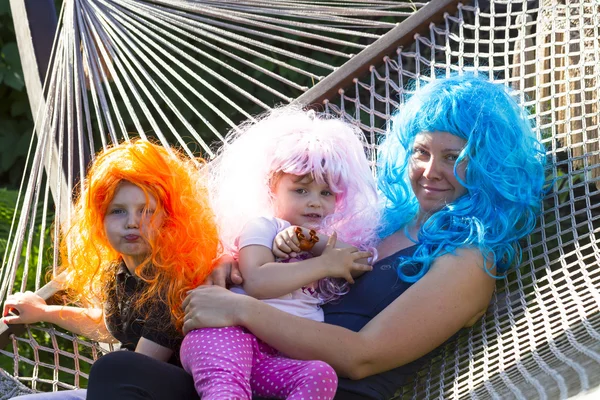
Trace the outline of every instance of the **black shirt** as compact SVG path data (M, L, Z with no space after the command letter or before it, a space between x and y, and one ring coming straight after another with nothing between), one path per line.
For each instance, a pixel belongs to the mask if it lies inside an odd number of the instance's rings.
M324 305L325 323L341 326L356 332L362 329L365 325L409 288L413 284L402 281L397 274L397 268L400 256L411 256L418 246L411 246L375 263L373 270L356 279L348 294L344 295L342 301ZM428 357L426 356L403 366L359 380L352 380L345 378L339 378L338 391L346 394L345 396L340 394L337 398L390 399L397 389L408 381L422 366Z
M121 342L123 348L134 351L140 338L143 337L162 346L173 350L173 355L168 363L179 365L179 350L182 339L182 334L178 332L170 322L171 318L170 310L162 299L158 299L150 304L144 305L141 310L134 310L135 299L148 288L148 284L138 277L131 274L123 262L116 266L114 286L110 288L107 300L104 306L105 322L108 330L114 338Z

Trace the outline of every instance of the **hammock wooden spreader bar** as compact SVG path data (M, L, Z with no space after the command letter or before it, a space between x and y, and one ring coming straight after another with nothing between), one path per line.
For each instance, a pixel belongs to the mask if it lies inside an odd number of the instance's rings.
M369 46L351 59L316 85L293 101L293 103L305 106L315 103L321 103L337 95L338 91L349 86L356 77L363 76L374 65L379 65L385 57L395 52L397 48L401 48L413 41L416 34L425 33L429 28L429 24L442 21L445 14L453 14L456 10L459 2L455 0L440 0L430 2Z

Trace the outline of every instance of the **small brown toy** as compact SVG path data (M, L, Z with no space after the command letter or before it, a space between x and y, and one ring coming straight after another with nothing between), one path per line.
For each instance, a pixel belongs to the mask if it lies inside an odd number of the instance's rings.
M309 232L310 237L308 238L304 235L301 227L296 227L294 231L299 241L299 246L302 251L310 251L315 244L319 241L319 237L317 235L316 231L311 229Z

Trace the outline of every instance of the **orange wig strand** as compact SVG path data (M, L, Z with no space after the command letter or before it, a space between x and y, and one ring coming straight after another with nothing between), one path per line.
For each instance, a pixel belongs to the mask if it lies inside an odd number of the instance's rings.
M150 252L145 260L136 269L136 274L149 284L147 289L136 301L135 308L142 311L142 305L158 301L166 302L171 312L173 325L180 331L184 315L180 305L187 292L202 283L212 271L212 261L216 256L219 243L214 216L208 202L208 193L204 183L203 173L192 160L173 149L167 149L144 140L136 140L107 149L98 156L88 172L86 181L77 198L73 215L61 240L60 249L62 265L68 272L65 284L70 290L71 300L85 307L96 307L105 301L110 287L114 286L116 261L120 261L120 255L110 246L104 230L104 220L108 207L121 181L130 182L157 199L156 215L160 213L165 216L161 225L149 241Z

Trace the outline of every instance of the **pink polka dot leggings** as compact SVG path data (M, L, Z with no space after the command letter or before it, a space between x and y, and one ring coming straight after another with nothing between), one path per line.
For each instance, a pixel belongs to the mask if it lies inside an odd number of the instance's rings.
M338 383L337 376L331 366L321 361L306 361L290 359L257 338L243 327L228 327L226 328L210 328L195 330L186 335L182 344L180 353L182 365L187 372L193 375L196 389L203 400L224 399L252 399L252 395L269 398L284 399L328 400L334 398Z

